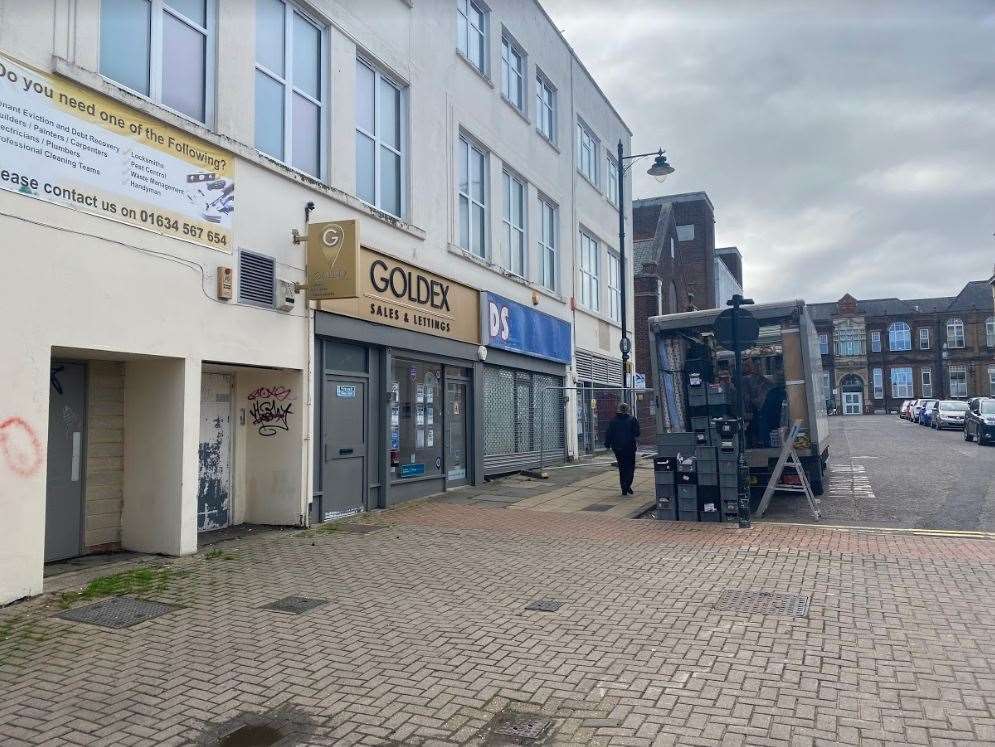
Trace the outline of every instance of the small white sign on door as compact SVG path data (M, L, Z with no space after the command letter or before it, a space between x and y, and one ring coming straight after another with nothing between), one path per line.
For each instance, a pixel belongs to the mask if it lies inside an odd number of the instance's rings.
M354 385L336 385L336 396L342 398L356 398L357 387Z

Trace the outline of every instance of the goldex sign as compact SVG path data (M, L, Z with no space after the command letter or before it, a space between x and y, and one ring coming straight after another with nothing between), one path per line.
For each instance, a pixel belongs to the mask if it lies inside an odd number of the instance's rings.
M488 346L569 364L571 358L571 325L565 321L492 293L483 293L482 312L484 324L484 338Z

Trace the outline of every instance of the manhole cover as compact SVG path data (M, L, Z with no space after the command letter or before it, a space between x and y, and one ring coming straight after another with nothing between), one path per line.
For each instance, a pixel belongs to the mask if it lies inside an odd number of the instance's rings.
M548 731L551 726L552 722L546 719L527 717L515 717L502 721L494 730L494 734L503 736L518 740L528 740L532 741L541 739Z
M547 612L552 612L556 611L562 607L563 603L558 601L545 599L540 599L532 602L525 607L525 610Z
M386 528L386 525L360 524L342 524L337 530L348 533L365 534L380 531Z
M260 608L296 614L300 614L304 613L328 603L327 599L303 597L304 596L289 596L270 603Z
M218 747L269 747L277 743L284 735L280 730L268 724L246 724L219 739L217 743Z
M158 617L180 608L174 605L125 597L116 597L104 601L66 611L56 616L63 619L111 628L126 628Z
M594 503L596 504L591 504L580 510L584 511L601 512L607 511L614 507L614 504L600 503Z
M752 614L806 617L808 613L810 604L810 597L801 595L777 593L761 591L749 591L733 589L726 589L720 596L715 608L720 611Z

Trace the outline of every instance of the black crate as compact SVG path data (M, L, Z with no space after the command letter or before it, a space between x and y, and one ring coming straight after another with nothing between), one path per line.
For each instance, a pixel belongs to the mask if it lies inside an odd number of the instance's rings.
M697 522L699 519L697 510L693 511L678 511L678 521L684 521Z
M658 500L663 499L672 500L676 495L676 486L672 483L668 484L657 484L655 487L655 495Z
M698 512L698 499L696 495L695 496L685 497L678 497L677 502L677 507L679 512Z
M698 485L678 485L676 495L679 500L686 499L692 499L697 500L698 492Z
M671 473L676 471L676 458L673 456L658 456L654 458L654 472L660 472Z

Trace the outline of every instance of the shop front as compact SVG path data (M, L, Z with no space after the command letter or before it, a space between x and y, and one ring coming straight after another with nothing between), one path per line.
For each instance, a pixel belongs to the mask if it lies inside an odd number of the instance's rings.
M486 363L483 372L483 468L487 476L562 462L566 457L565 406L564 380L571 357L571 326L568 322L492 293L481 293L481 333L487 347Z
M358 297L319 302L315 320L315 389L314 490L310 514L312 522L319 522L436 493L484 478L475 460L479 451L473 437L479 405L475 397L482 369L478 359L480 336L478 291L364 246L360 255Z
M604 434L608 424L616 412L617 406L621 400L622 389L624 385L620 361L579 349L576 350L575 370L577 379L577 419L578 449L579 453L589 455L603 449Z

